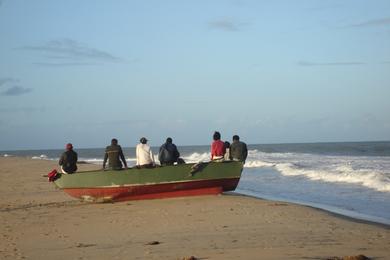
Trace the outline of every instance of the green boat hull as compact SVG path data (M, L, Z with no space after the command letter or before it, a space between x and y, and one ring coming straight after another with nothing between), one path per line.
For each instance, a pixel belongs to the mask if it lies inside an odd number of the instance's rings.
M220 163L203 163L195 165L193 164L186 164L171 166L158 167L151 169L132 169L116 171L98 171L80 172L75 174L61 175L54 183L70 195L80 199L92 201L117 201L141 199L147 199L210 194L216 194L226 191L234 190L238 184L243 168L243 164L239 162L228 161Z

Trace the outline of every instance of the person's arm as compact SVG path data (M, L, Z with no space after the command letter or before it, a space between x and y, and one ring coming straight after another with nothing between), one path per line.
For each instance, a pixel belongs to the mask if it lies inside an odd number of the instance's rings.
M222 143L222 148L223 158L226 152L226 147L224 143Z
M176 145L174 146L175 148L175 158L176 162L177 160L180 156L180 154L178 150Z
M244 153L243 151L244 159L244 163L245 163L248 153L247 146L248 145L244 144Z
M119 151L119 155L126 169L127 169L127 162L126 161L122 150L120 146Z
M105 153L103 163L103 169L105 169L105 166L108 158L108 154L106 150Z
M74 153L75 155L75 160L74 171L75 173L78 169L77 165L78 159L78 155L75 151Z
M160 164L163 160L163 145L162 145L159 150L158 159L160 162Z
M64 162L64 154L62 154L59 160L59 165L62 166Z
M215 150L214 152L215 148L214 141L211 145L211 159L212 161L215 154Z
M153 165L155 165L155 162L153 153L151 148L149 148L149 151L152 162Z
M140 164L139 153L140 155L139 149L139 145L137 145L136 148L136 165L139 166Z

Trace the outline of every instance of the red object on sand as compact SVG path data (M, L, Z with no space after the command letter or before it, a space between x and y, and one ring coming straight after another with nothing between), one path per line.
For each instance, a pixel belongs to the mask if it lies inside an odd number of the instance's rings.
M48 177L48 181L51 182L55 181L58 177L58 173L56 169L54 169L47 175Z

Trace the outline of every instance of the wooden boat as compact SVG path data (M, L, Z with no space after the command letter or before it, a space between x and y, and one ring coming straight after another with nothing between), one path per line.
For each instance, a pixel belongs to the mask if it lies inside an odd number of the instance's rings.
M117 171L95 171L81 172L73 174L59 174L57 178L54 182L56 186L63 190L71 196L84 200L101 202L108 201L117 201L149 199L189 196L211 194L219 194L225 191L230 191L235 190L241 176L243 165L241 162L228 161L220 163L215 162L192 164L185 164L170 166L158 167L151 169L132 169Z

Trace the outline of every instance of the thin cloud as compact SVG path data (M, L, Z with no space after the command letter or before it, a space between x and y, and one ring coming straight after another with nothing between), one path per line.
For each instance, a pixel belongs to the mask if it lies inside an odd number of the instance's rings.
M14 78L8 77L4 77L6 78L0 78L0 87L6 86L7 88L1 92L0 93L1 96L19 96L30 92L34 89L29 88L25 88L21 86L8 86L6 85L10 85L10 83L14 83L19 82L19 80Z
M367 63L361 62L314 62L300 61L299 60L298 65L303 66L309 66L307 67L314 66L353 66L360 65L364 65Z
M390 25L390 17L385 17L387 18L376 19L370 20L363 22L349 25L348 27L364 27L381 26Z
M7 78L0 78L0 87L8 83L13 83L19 81L15 79L10 77L5 77Z
M249 23L238 22L236 21L232 18L228 17L225 17L212 21L211 20L208 24L209 28L232 32L242 30L243 27Z
M26 88L19 86L13 86L2 92L1 91L1 95L6 96L19 96L30 92L33 90L30 88Z
M79 66L96 65L100 65L99 63L95 63L81 62L72 62L62 63L44 62L35 62L32 64L40 66L54 67L58 67L75 66Z
M97 62L122 62L122 59L104 51L89 47L86 45L78 42L71 39L61 39L48 42L44 45L32 46L23 46L15 49L20 50L34 52L42 54L42 58L53 61L55 60L55 62L36 62L41 63L48 65L51 63L55 66L58 65L91 65Z

